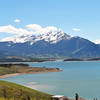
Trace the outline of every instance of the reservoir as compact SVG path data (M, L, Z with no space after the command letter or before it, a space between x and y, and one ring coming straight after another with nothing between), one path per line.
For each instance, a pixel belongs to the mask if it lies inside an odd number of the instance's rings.
M69 97L74 98L75 93L78 93L79 95L80 96L87 99L100 98L100 61L85 61L73 62L69 61L69 62L60 61L57 61L53 62L43 62L37 63L27 62L30 66L37 67L46 67L59 68L63 70L62 72L53 72L49 73L35 74L28 74L16 76L11 77L2 79L3 80L4 80L16 83L36 89L40 91L42 91L50 94L57 95L64 95Z

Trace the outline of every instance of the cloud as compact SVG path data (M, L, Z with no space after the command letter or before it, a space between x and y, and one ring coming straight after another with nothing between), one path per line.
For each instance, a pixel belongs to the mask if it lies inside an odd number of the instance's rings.
M100 40L96 40L92 42L95 42L93 43L100 44Z
M14 22L16 23L20 23L22 21L18 19L15 19Z
M44 27L44 28L39 25L35 24L30 24L25 26L27 27L25 29L23 28L17 28L12 25L2 26L0 26L0 32L12 34L17 35L32 35L32 34L36 35L41 34L45 34L52 31L56 31L60 30L53 26Z
M45 32L53 31L57 31L58 29L57 28L53 26L50 26L43 29Z
M59 29L54 26L42 27L40 25L36 24L30 24L25 26L30 30L34 31L34 33L43 34L43 33L47 33L53 31L58 31Z
M76 32L80 31L80 28L72 28L72 30Z
M0 26L0 32L2 32L6 33L19 35L26 34L33 34L33 31L27 31L26 29L20 28L15 28L15 27L11 25L6 25L8 26Z
M27 27L27 28L31 30L36 31L42 30L42 27L40 25L36 24L30 24L25 26Z

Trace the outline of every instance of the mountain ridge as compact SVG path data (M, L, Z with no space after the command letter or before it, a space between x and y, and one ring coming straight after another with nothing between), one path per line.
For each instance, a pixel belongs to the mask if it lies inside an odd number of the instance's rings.
M76 36L71 36L60 30L61 31L52 32L54 31L38 35L31 35L17 36L6 39L3 39L0 43L0 51L2 51L3 53L0 52L2 54L4 53L4 56L28 56L35 57L39 56L56 57L100 57L100 46L86 39ZM5 52L3 52L4 50Z
M0 41L3 42L9 42L18 43L22 43L29 42L29 41L34 43L35 42L40 41L38 40L43 40L47 41L51 43L55 43L63 39L69 39L73 37L60 30L58 31L52 31L47 33L41 34L35 35L37 34L33 35L19 35L5 38Z

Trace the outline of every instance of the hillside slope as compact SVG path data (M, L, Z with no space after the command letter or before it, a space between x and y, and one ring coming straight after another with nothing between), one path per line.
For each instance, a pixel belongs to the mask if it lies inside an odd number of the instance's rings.
M36 90L31 89L20 85L18 85L14 83L3 81L0 80L0 100L9 100L7 99L12 100L50 100L51 96L51 95L41 92L40 92Z

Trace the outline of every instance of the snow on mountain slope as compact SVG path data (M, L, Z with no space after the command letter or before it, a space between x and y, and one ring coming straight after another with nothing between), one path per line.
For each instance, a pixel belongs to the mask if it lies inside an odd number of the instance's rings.
M9 42L10 41L14 43L23 43L28 41L32 41L33 40L35 36L29 35L17 35L19 36L8 37L1 40L3 42Z
M36 42L40 40L42 40L52 43L56 43L60 41L61 40L68 40L72 38L70 35L68 35L62 31L60 30L61 31L52 32L54 31L46 33L45 33L41 35L20 35L11 37L7 37L7 38L0 40L4 42L5 40L6 42L10 41L14 43L21 43L28 42L29 41L31 45Z

